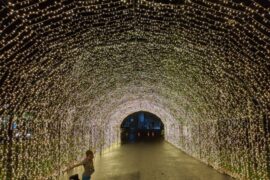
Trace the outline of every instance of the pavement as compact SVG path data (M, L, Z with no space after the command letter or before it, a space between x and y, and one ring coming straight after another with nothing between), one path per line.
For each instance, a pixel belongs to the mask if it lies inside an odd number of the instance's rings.
M101 155L96 155L94 160L95 172L92 176L91 180L233 180L230 176L220 173L209 166L189 156L172 145L164 141L160 143L150 143L129 144L116 147L108 151ZM81 179L82 168L77 168L74 173L78 173Z

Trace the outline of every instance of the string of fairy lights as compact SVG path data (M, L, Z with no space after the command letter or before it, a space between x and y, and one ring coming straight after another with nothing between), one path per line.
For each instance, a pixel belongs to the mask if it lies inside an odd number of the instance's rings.
M0 179L54 179L60 176L63 168L77 159L89 148L99 151L119 141L117 125L124 114L137 109L140 101L148 102L144 107L154 111L156 107L162 117L176 120L167 121L167 140L191 155L236 177L247 179L269 179L270 165L270 124L269 120L270 86L269 74L270 58L270 5L269 1L255 0L244 1L232 0L185 0L181 1L171 0L59 0L0 0L0 103Z

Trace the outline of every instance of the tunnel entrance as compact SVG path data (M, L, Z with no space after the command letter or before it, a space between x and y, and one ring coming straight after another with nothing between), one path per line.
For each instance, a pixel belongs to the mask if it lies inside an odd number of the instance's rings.
M128 143L145 142L158 142L164 140L164 125L160 118L153 114L148 112L143 111L139 111L132 114L126 117L121 124L121 143L124 144Z

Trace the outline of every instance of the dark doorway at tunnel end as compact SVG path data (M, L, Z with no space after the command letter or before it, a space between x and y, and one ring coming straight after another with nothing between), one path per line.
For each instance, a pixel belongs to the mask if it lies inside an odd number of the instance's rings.
M132 114L126 117L123 121L121 125L121 144L133 143L142 142L159 142L163 140L164 140L164 125L159 117L151 113L143 111L139 111Z

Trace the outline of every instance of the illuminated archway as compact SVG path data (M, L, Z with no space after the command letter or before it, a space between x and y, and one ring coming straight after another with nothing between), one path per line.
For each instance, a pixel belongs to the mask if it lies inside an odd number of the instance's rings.
M105 121L108 122L105 134L106 137L105 140L108 147L110 143L120 142L120 132L116 130L119 129L120 126L123 120L127 116L136 112L143 111L149 112L156 115L157 116L161 119L164 124L165 138L165 140L173 144L178 147L179 147L179 123L173 116L168 109L167 109L160 104L156 104L156 103L145 100L136 100L132 101L129 101L120 105L114 108L118 110L112 112L107 118L109 120Z
M62 167L75 159L89 147L107 147L120 139L114 128L118 128L123 118L129 114L138 111L148 111L159 116L164 121L165 131L165 139L191 155L207 163L243 179L267 179L270 175L269 154L270 150L269 91L270 77L269 64L270 55L269 0L251 0L247 1L231 0L216 1L210 0L124 0L95 1L71 0L40 1L32 0L5 0L1 2L0 35L0 115L1 127L0 136L4 145L0 144L0 179L12 178L20 179L26 175L31 179L40 179L59 173ZM17 125L33 130L33 139L28 143L22 139L16 142L12 125L15 121ZM32 114L29 123L25 123L24 113Z

